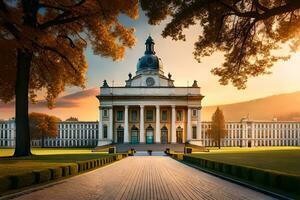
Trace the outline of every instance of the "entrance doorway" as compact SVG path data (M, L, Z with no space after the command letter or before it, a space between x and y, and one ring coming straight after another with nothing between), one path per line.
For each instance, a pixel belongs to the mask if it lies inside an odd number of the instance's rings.
M183 128L182 128L179 126L176 130L176 142L180 144L183 143Z
M138 132L138 128L134 126L133 126L131 130L131 143L134 144L138 144L139 143L139 139L138 135L139 133Z
M146 130L146 143L149 144L153 144L154 142L154 130L150 124L149 126Z
M117 143L124 143L124 128L120 126L117 128Z
M163 144L167 144L168 142L168 129L164 126L161 130L161 143Z

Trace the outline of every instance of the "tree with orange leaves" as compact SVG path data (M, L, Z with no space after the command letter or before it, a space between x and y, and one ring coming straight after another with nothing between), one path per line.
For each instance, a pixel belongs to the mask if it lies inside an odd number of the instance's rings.
M31 139L42 139L42 147L44 147L44 141L45 137L56 137L58 132L58 122L61 121L59 118L45 114L41 113L30 113L29 116L29 121L30 133Z
M119 15L124 14L134 19L138 16L138 0L18 0L14 1L6 0L0 0L0 85L0 100L7 102L11 101L15 99L16 109L16 144L14 156L27 156L31 154L30 149L30 141L28 111L28 101L35 99L37 90L45 90L47 94L46 99L50 108L53 107L54 100L64 90L66 86L77 86L84 87L87 64L85 58L84 51L89 43L92 47L94 54L109 57L115 60L122 58L126 47L131 47L135 44L134 29L125 27L119 20Z

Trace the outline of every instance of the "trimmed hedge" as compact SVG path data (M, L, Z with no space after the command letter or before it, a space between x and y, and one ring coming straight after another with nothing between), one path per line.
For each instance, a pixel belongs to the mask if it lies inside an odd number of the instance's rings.
M62 168L58 167L56 168L50 168L51 174L51 179L54 180L52 179L57 179L62 177Z
M78 174L79 169L78 171L79 166L77 164L73 164L69 166L70 170L70 175L74 175Z
M29 173L25 173L11 176L12 182L12 189L16 189L24 187L35 184L36 180L35 175L33 172L27 172Z
M70 175L70 170L69 166L64 166L60 167L62 168L62 176L65 176L63 177L68 176Z
M259 169L251 167L235 165L214 161L208 160L187 155L183 155L183 161L205 168L233 176L237 178L243 179L254 183L263 186L271 187L275 189L280 190L284 192L292 193L298 195L300 194L300 176L286 174L278 172ZM171 157L176 157L173 153Z
M5 177L0 177L0 193L8 191L10 188L11 190L12 185L12 181L10 177L8 176L3 176Z
M35 173L35 177L36 179L35 178L36 183L41 183L46 182L51 180L51 171L48 169L43 169L45 170L33 171L34 175Z
M40 170L36 170L31 172L20 174L0 177L0 194L7 192L12 189L17 189L35 184L42 183L53 180L72 175L75 175L82 172L99 167L112 162L125 158L129 155L125 153L126 154L109 155L98 159L83 161L79 161L73 164L64 166Z

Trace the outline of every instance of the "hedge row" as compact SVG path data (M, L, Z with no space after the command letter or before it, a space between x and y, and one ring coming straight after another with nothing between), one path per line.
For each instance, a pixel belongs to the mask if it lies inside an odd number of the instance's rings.
M6 192L10 190L17 189L24 187L46 182L52 180L58 179L64 177L75 175L94 168L100 167L113 162L119 160L128 156L128 154L116 154L118 155L109 156L97 159L92 160L82 161L69 165L40 170L36 170L34 171L16 175L12 175L0 177L0 194Z
M184 161L207 169L212 170L226 174L230 175L237 178L249 181L256 184L269 187L289 193L300 194L300 176L286 174L278 172L259 169L245 166L241 166L230 164L214 161L204 159L191 156L184 155L183 158Z

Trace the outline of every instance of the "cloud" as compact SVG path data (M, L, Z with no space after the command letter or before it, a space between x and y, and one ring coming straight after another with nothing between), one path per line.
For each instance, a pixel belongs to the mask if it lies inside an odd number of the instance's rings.
M97 88L90 88L92 89L88 89L81 91L77 92L67 95L60 97L56 100L55 107L56 108L70 108L77 107L81 106L80 101L91 97L97 98L96 97L99 93L99 89ZM41 100L34 104L30 104L29 107L31 109L36 109L47 108L47 103L45 100ZM15 103L14 101L6 104L2 102L0 102L0 109L14 109Z

